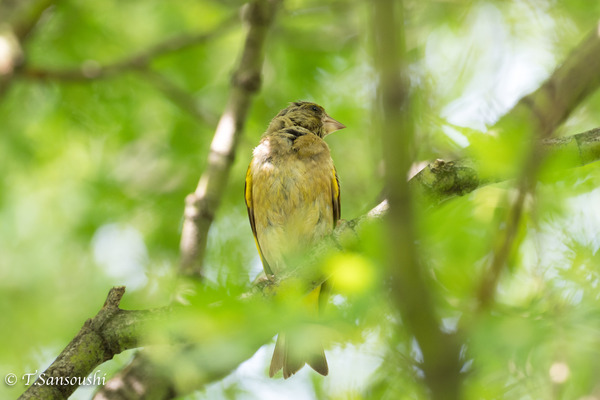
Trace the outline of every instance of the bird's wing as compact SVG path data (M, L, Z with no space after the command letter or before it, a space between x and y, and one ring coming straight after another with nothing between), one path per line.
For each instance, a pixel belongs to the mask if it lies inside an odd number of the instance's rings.
M335 167L333 167L332 174L332 193L333 225L334 230L337 223L341 216L340 190L339 178Z
M341 215L340 190L339 178L335 166L332 169L331 188L332 186L332 199L333 221L333 228L334 230ZM326 281L320 286L318 305L319 309L323 308L327 302L330 290L330 284Z
M269 275L274 275L270 267L264 257L258 240L255 221L253 204L252 195L253 186L252 185L252 172L251 174L252 162L247 171L245 183L245 201L247 208L249 219L255 242L257 248L262 262L265 273Z

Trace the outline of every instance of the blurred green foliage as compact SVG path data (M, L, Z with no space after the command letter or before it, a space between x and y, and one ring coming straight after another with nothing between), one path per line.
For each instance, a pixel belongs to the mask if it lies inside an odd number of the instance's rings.
M25 74L26 70L77 71L111 65L173 37L211 32L240 11L241 1L65 0L48 9L24 43L25 69L16 71L0 101L0 349L0 372L21 374L44 369L102 304L111 285L129 284L122 307L143 309L169 304L175 288L181 219L185 195L193 191L205 164L216 121L190 114L163 86L165 79L208 116L218 116L226 101L231 74L243 44L244 30L239 22L203 43L153 57L148 68L127 68L108 78L71 80ZM596 164L565 171L560 161L549 160L544 166L536 197L528 198L515 252L502 276L495 305L486 315L473 315L474 297L514 186L512 181L495 184L435 206L423 203L417 211L419 246L441 320L448 331L462 330L466 399L598 399L600 394L597 378L600 367L600 298L598 294L600 255L599 171ZM253 149L271 118L291 100L314 100L348 128L327 138L342 184L342 218L353 219L377 204L382 188L381 144L371 123L377 78L372 66L369 2L296 0L285 2L268 39L262 89L254 101L223 200L210 233L206 263L207 289L181 320L181 335L217 344L197 358L220 358L244 332L231 332L230 320L248 320L248 325L263 323L268 337L270 320L259 309L231 301L214 312L206 305L247 291L260 268L242 197L245 173ZM451 159L468 155L478 160L485 175L518 173L530 134L521 125L500 139L484 132L523 95L535 89L598 20L600 5L589 1L407 0L405 13L417 136L413 160ZM324 318L329 322L331 377L313 377L307 368L290 381L267 380L266 370L272 346L255 354L252 371L242 366L235 374L188 398L286 398L380 399L422 399L428 395L421 385L420 351L388 302L390 294L383 268L381 229L376 223L365 228L360 243L347 254L329 259L324 265L336 274L346 272ZM600 94L585 101L558 131L563 136L600 126ZM110 374L129 360L127 353L99 368ZM13 399L25 388L0 385L0 397ZM14 15L5 12L0 21L10 24ZM187 354L184 362L193 362L195 354ZM0 11L17 5L6 1ZM258 347L257 336L246 339Z

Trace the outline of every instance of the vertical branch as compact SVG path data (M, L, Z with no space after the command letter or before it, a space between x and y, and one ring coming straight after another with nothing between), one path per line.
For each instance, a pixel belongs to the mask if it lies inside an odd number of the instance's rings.
M265 38L274 16L278 0L255 0L248 5L246 16L249 28L239 65L233 76L231 90L227 104L218 124L210 149L207 166L200 179L196 190L187 196L180 247L181 257L181 273L190 276L201 276L208 231L224 192L239 139L244 127L247 113L250 106L252 96L260 89Z
M460 390L459 347L454 338L441 332L427 280L423 273L415 244L415 233L413 205L407 178L410 161L409 152L412 144L414 132L410 103L410 91L405 52L402 3L388 0L374 0L373 29L376 68L379 74L378 96L379 106L379 130L382 137L386 187L389 194L389 217L387 223L387 236L388 266L392 280L394 301L408 330L413 334L422 351L425 381L433 399L458 399Z
M503 222L504 227L499 229L499 233L493 246L493 255L488 269L482 278L478 288L477 296L479 312L489 307L493 300L501 273L514 247L520 222L524 211L525 200L527 195L532 189L529 179L523 175L520 180L518 187L518 192L514 201L511 205ZM532 170L527 174L535 176L540 163L533 164L530 162Z

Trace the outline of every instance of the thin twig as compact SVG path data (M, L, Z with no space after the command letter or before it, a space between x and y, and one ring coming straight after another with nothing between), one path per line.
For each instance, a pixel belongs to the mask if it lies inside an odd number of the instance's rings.
M26 64L19 74L25 77L37 79L46 79L70 81L84 81L96 79L103 79L113 77L125 71L143 69L149 66L152 61L167 54L179 51L183 49L205 43L226 32L236 26L239 19L236 14L223 21L214 29L208 32L192 34L186 34L168 39L138 53L107 65L99 65L87 63L83 63L81 67L68 69L55 69L37 68Z
M139 71L146 77L147 81L154 85L158 89L162 92L174 103L183 110L200 122L203 122L214 127L218 120L218 115L217 115L206 108L200 106L195 98L189 93L178 86L164 75L149 68Z

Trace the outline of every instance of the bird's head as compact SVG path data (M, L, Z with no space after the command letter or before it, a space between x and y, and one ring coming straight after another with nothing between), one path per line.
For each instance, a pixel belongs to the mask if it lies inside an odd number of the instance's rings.
M310 131L321 138L335 131L345 128L343 124L330 117L320 105L310 102L293 102L289 106L278 113L269 126L269 131L276 130L293 126L300 126Z

